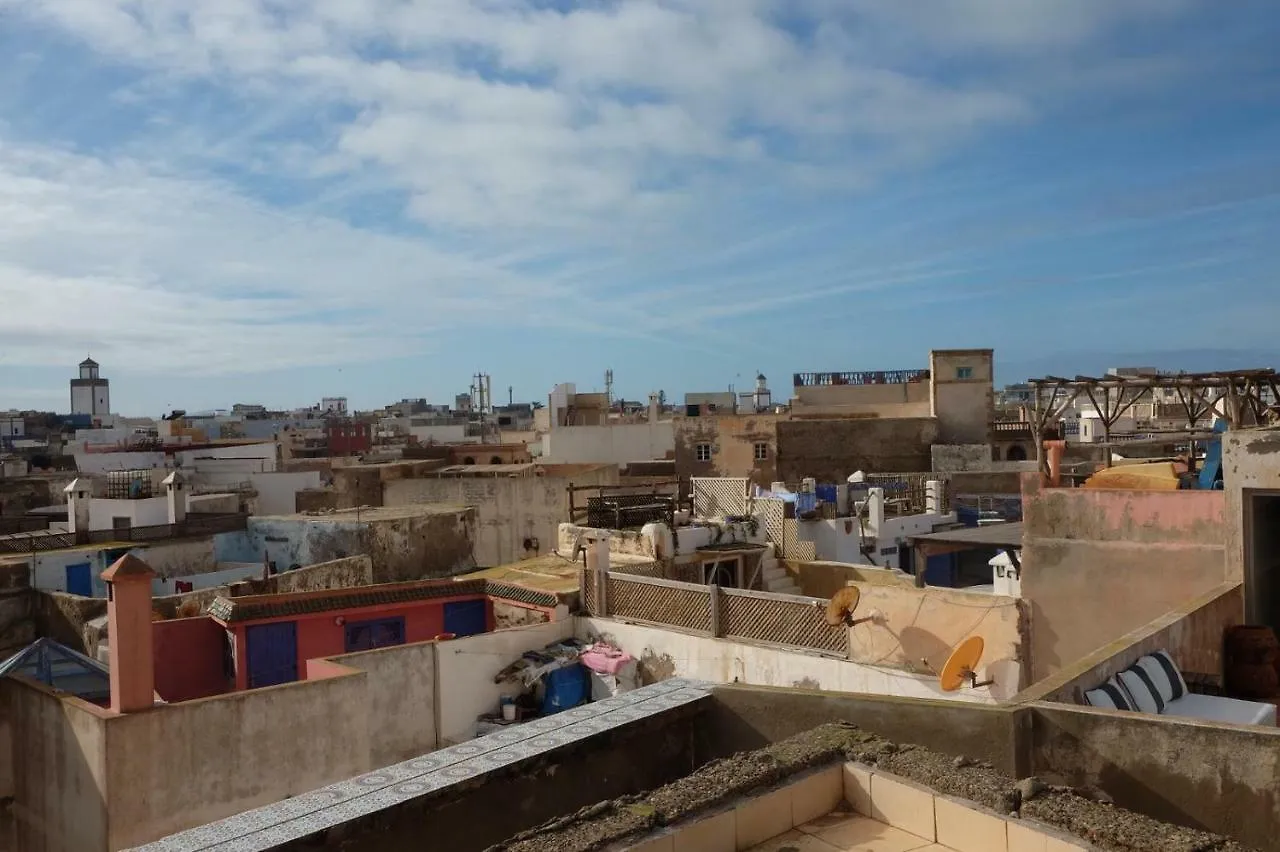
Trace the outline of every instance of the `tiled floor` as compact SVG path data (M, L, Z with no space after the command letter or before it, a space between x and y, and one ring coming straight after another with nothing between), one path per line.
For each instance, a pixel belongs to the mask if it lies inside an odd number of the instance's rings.
M950 847L943 846L869 818L848 812L836 812L807 823L752 848L750 852L852 852L857 849L869 852L950 852Z
M134 852L264 852L282 844L428 794L443 794L449 786L524 761L553 750L708 697L711 684L685 679L670 679L634 691L503 730L270 805L189 830L138 848Z

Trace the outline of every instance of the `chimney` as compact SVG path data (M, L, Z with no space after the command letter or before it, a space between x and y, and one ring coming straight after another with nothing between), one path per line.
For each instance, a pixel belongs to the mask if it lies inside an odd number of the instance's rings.
M649 397L648 416L648 422L653 423L658 422L660 414L659 395L656 393L650 393Z
M1061 484L1061 473L1062 461L1066 448L1066 442L1062 440L1044 441L1044 447L1047 453L1049 472L1049 486L1058 488Z
M77 543L87 543L91 526L90 521L91 489L89 481L83 478L77 478L64 488L67 502L69 532L75 534Z
M608 572L610 567L609 535L605 534L601 534L588 539L586 549L586 569L591 570Z
M119 713L136 712L152 708L154 702L154 679L151 582L155 574L145 562L130 554L125 554L100 575L108 586L109 667L112 711Z
M162 480L166 493L168 509L168 523L173 525L182 523L185 519L187 511L187 499L185 483L185 479L179 471L175 470Z

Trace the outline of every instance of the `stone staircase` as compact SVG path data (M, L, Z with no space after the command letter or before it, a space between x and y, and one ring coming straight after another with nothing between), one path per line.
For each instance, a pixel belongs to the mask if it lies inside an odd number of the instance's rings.
M763 558L762 569L762 577L764 590L775 593L798 595L802 594L800 587L796 584L791 576L771 552L767 551Z

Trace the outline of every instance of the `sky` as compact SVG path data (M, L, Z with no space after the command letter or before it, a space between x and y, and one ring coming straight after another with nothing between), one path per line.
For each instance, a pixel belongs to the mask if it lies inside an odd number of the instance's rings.
M622 398L746 387L763 370L777 398L787 396L792 372L926 367L929 348L994 347L1001 381L1138 352L1171 368L1192 349L1246 359L1275 357L1280 290L1280 7L1269 1L1150 0L223 0L0 0L0 407L68 410L68 380L87 353L102 365L118 413L148 414L256 403L288 408L343 394L362 409L409 397L449 403L478 370L490 374L496 399L542 400L557 381L600 390L607 367Z

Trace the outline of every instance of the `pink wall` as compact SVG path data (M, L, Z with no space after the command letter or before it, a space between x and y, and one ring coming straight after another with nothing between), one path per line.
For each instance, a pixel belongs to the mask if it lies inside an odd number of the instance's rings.
M167 702L178 702L217 695L229 691L229 684L224 672L225 629L207 615L200 617L153 622L155 689Z
M1214 589L1226 580L1225 544L1228 526L1223 492L1106 490L1043 487L1034 473L1023 479L1023 508L1022 595L1031 607L1030 659L1034 681L1058 671L1095 650Z
M444 604L459 601L486 600L486 632L494 630L493 601L481 596L469 595L405 603L337 610L302 616L292 616L254 621L235 625L236 645L236 690L248 689L245 631L248 626L289 621L297 623L298 679L306 679L307 660L345 654L345 629L347 623L402 617L405 621L405 644L432 640L444 630Z

